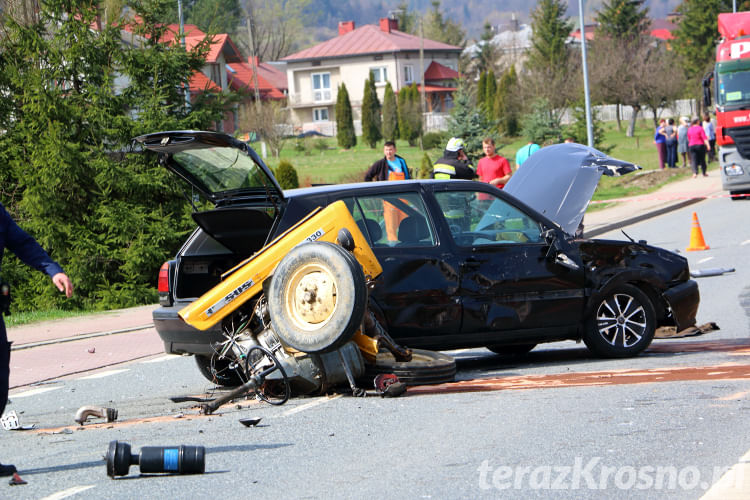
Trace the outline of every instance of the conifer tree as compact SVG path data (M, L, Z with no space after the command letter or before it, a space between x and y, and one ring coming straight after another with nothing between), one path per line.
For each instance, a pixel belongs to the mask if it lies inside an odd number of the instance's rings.
M381 132L381 119L380 115L381 111L376 89L373 78L369 78L365 80L365 84L361 109L362 139L370 148L374 148L382 137Z
M636 39L646 33L650 25L650 20L648 16L648 7L644 7L644 0L609 0L609 2L605 1L601 8L597 13L596 20L598 24L597 29L597 36L606 36L610 38L630 41Z
M351 105L347 89L343 82L338 88L336 107L335 112L337 128L337 142L340 147L344 149L350 149L356 145L356 137L353 122L353 117Z
M487 119L486 115L476 104L476 97L472 94L470 86L465 80L461 80L454 95L454 106L448 121L448 131L451 136L462 138L468 155L477 154L482 150L482 140L487 136L497 138L495 122Z
M395 141L398 137L398 108L396 100L396 96L389 81L387 82L385 90L382 112L382 136L385 141Z
M518 117L520 104L519 106L517 95L517 89L518 81L514 65L501 76L498 86L494 103L494 117L498 122L498 129L502 133L509 136L514 136L518 135L519 129Z
M566 3L561 0L539 0L535 9L532 13L532 45L529 51L528 66L539 69L552 70L564 67L567 63L567 50L566 41L572 31L572 25L566 18Z
M124 307L156 301L154 282L160 266L184 240L184 234L194 226L177 181L149 154L127 154L133 136L161 130L210 129L226 108L221 95L194 95L189 108L185 103L184 86L192 74L204 67L208 46L207 40L188 53L180 44L159 43L167 28L161 21L163 2L138 3L138 22L130 24L140 44L124 44L119 28L104 22L90 0L49 0L39 3L35 21L29 26L20 26L9 16L4 19L4 33L0 40L0 159L4 173L0 190L0 200L23 225L63 265L76 286L75 298L65 301L40 273L30 273L11 257L3 261L3 277L15 283L14 309L19 310L86 307L97 309Z
M485 108L488 118L492 120L493 114L494 103L497 91L497 83L494 72L491 70L487 72L486 83L485 91L483 95L483 105Z

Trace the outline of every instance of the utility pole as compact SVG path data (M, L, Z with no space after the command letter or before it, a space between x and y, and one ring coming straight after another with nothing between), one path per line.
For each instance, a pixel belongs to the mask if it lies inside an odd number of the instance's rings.
M590 101L587 68L585 30L582 0L578 0L582 54L582 64L584 85L585 101L585 109L587 125L587 139L589 147L593 147L593 129L591 117Z
M248 15L246 19L247 28L249 41L251 52L251 64L253 75L254 94L255 100L256 110L260 113L260 98L258 86L257 69L254 41L253 31L251 27L251 15L248 9Z
M186 50L186 44L183 19L182 2L181 0L178 0L178 6L179 28L179 34L181 42L182 47ZM189 78L187 83L186 83L184 88L185 92L185 102L187 107L190 108L190 95Z
M422 132L420 135L420 149L422 145L422 136L425 130L425 118L426 108L425 90L424 67L424 45L423 22L422 16L420 19L420 51L419 53L421 90L420 97L421 110Z

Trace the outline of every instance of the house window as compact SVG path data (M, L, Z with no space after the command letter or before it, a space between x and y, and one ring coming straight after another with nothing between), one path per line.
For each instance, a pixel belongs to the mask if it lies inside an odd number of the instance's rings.
M313 111L313 121L315 122L328 121L329 119L328 108L323 107L325 108L314 108Z
M404 67L404 81L406 84L410 84L414 82L413 75L413 66L411 65L407 65L405 66Z
M313 100L316 102L327 102L331 101L331 94L330 73L312 73Z
M385 85L388 79L387 74L387 68L385 67L370 68L371 77L376 85Z

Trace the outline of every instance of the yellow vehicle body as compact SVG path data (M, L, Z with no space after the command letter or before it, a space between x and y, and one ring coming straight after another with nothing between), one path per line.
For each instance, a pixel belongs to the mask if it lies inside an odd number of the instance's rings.
M205 330L215 325L244 303L262 292L263 282L270 277L280 260L294 247L304 242L323 241L335 243L339 230L345 228L349 230L355 242L353 254L362 267L365 276L372 280L382 273L382 268L365 238L343 201L337 201L324 208L315 209L302 220L286 231L256 253L222 275L222 282L177 313L186 323L200 330Z

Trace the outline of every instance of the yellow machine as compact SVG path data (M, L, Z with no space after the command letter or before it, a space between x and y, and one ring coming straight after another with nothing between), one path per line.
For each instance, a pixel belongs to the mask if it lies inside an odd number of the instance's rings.
M345 204L340 200L322 209L318 208L256 253L222 275L222 282L179 312L179 316L188 324L200 330L208 329L236 310L239 306L262 292L263 282L272 275L278 264L293 248L302 243L327 241L335 244L339 230L346 228L354 239L353 255L362 267L365 275L368 279L373 279L382 273L382 268Z

